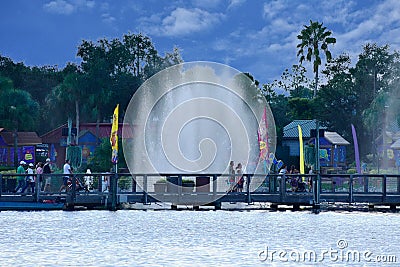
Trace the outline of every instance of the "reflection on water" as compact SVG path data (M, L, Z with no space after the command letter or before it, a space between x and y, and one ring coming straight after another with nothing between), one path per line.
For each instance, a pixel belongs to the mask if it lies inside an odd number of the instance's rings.
M206 265L219 266L268 266L272 264L278 266L304 266L309 261L295 262L297 256L306 251L314 251L319 261L324 251L353 252L371 252L370 260L377 256L396 256L396 260L400 263L400 215L391 213L324 212L317 215L306 212L280 212L258 211L241 212L237 211L120 211L116 212L102 211L90 211L68 212L57 211L45 212L0 212L0 266L7 266L202 266ZM349 266L357 263L341 261L334 255L332 259L326 253L323 263L313 262L313 266ZM371 265L362 258L358 265ZM277 255L283 251L287 254L279 259ZM268 249L268 259L265 256ZM389 266L398 265L393 263Z

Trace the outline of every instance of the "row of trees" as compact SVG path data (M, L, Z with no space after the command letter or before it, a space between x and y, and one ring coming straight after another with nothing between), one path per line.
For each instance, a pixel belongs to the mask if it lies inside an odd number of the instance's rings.
M336 39L332 37L330 32L320 23L311 21L309 25L305 27L298 36L300 42L297 47L300 65L293 65L291 70L286 69L279 80L262 85L263 90L274 114L278 132L278 137L282 137L283 126L295 119L316 119L320 121L331 130L336 131L348 140L352 140L351 124L355 125L358 133L361 155L376 154L377 139L386 130L387 124L395 124L400 125L400 56L397 51L391 53L389 45L378 46L375 42L365 44L355 63L351 62L349 55L345 53L333 58L327 46L335 43ZM306 60L312 62L314 76L314 80L307 79L307 69L300 64ZM322 64L320 49L324 52L326 60L325 68L322 72L324 83L319 86L319 69ZM284 90L287 94L277 94L277 89Z
M165 68L183 62L178 49L174 48L172 52L167 53L163 56L159 55L150 38L142 34L127 33L120 39L109 40L105 38L95 42L83 40L77 51L77 56L81 58L81 63L77 65L69 62L61 71L56 67L29 67L21 63L15 63L9 58L0 56L0 125L9 129L28 130L33 130L42 134L66 122L68 118L75 118L78 126L80 121L91 122L110 122L110 114L117 103L121 105L121 110L124 110L135 91L148 77Z
M155 73L169 66L183 62L177 48L161 57L148 36L129 33L119 39L102 39L95 42L83 40L77 51L77 56L82 59L79 65L68 63L61 71L56 67L28 67L21 63L14 63L11 59L0 56L0 126L12 129L36 131L41 134L65 123L68 118L75 118L77 122L109 122L113 109L118 101L123 111L137 88L148 78ZM311 21L298 35L299 42L298 49L299 64L285 70L280 79L262 85L255 79L255 83L264 92L273 112L278 132L278 145L282 135L283 127L295 119L318 119L330 129L336 131L351 141L351 131L350 124L354 124L359 134L362 155L375 152L372 145L383 128L382 115L389 104L392 108L390 121L399 120L400 108L399 97L400 67L399 53L390 51L389 45L380 46L368 43L363 48L357 62L352 63L346 53L333 58L328 47L337 41L322 23ZM312 63L313 80L308 79L307 70L302 64L305 60ZM324 54L326 61L325 68L321 71L323 58ZM282 90L287 93L278 94Z

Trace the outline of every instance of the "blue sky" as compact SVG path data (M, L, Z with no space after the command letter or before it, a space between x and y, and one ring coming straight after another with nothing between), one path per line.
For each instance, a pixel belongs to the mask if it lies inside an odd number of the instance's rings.
M77 47L83 39L95 41L101 38L120 38L127 32L137 33L141 32L151 37L160 55L172 51L174 46L179 48L185 61L207 60L227 64L241 71L251 73L262 83L270 82L279 77L285 68L289 68L298 62L296 55L297 36L305 24L309 24L310 19L321 22L332 31L337 43L331 49L334 57L346 51L355 60L366 42L375 42L380 45L389 44L392 50L400 48L400 0L383 0L379 1L365 0L356 1L346 0L305 0L301 1L287 0L266 1L248 0L128 0L110 1L82 0L1 0L0 33L0 54L30 66L57 65L62 69L67 62L80 62L76 57Z

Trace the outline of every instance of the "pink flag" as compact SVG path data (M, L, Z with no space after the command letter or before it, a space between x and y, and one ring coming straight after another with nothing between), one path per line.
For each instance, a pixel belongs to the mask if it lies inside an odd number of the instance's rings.
M264 107L264 111L261 122L260 123L258 131L258 139L260 151L259 154L259 161L262 162L267 160L268 156L269 149L268 148L268 125L266 113L266 107Z

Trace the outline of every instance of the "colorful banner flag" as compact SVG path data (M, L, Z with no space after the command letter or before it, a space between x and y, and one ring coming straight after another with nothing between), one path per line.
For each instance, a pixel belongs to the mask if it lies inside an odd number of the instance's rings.
M112 156L111 160L115 165L118 161L118 121L119 107L119 103L115 108L113 116L111 133L110 137L110 141L112 149Z
M264 166L264 172L267 173L267 160L269 156L268 137L268 125L266 113L266 107L264 107L264 110L261 122L260 123L258 131L258 139L260 152L259 153L259 162L262 162Z
M355 157L357 173L360 174L361 174L361 170L359 154L359 150L358 143L357 139L356 130L353 124L351 124L353 139L355 153Z
M302 130L300 125L298 125L299 138L300 154L300 174L304 174L305 173L304 158L304 150L303 143Z

